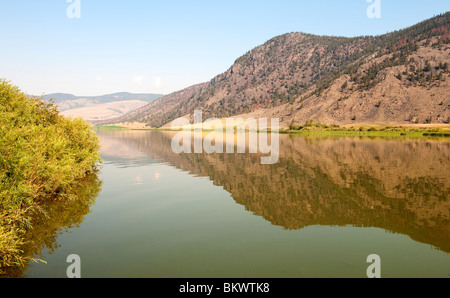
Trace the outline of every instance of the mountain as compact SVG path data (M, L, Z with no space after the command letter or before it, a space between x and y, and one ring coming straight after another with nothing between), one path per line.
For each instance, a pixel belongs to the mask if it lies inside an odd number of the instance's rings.
M142 101L149 103L163 96L162 94L136 94L124 92L119 93L115 93L106 95L96 96L76 96L71 94L61 93L56 93L45 95L44 94L43 99L47 101L51 99L54 103L58 105L60 110L63 111L74 108L79 108L91 105L133 100Z
M62 93L56 93L43 96L44 100L50 101L51 100L57 105L62 115L73 117L81 117L88 121L93 121L106 120L116 118L141 107L162 97L164 95L158 94L135 94L123 92L121 93L117 93L99 96L92 96L88 97Z
M304 124L309 119L324 123L341 125L359 123L448 123L450 119L449 81L450 45L450 11L408 28L379 36L343 37L319 36L301 33L290 33L278 36L238 58L229 69L211 80L168 95L123 116L98 124L139 122L152 127L161 127L180 117L192 117L194 110L202 110L204 119L211 117L222 118L234 116L260 118L280 118L282 127L288 127L290 123Z

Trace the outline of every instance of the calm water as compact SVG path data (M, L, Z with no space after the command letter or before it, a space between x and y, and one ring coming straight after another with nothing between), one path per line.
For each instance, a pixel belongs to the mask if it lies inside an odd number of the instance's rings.
M366 260L371 253L381 256L381 277L450 277L450 145L449 141L402 139L358 138L280 135L280 159L275 165L260 165L259 154L174 154L171 148L172 133L132 131L98 131L103 145L102 154L105 163L98 178L79 192L87 198L83 205L57 207L59 220L38 231L37 242L42 247L41 256L48 264L30 264L24 277L66 277L67 256L74 253L80 255L82 277L365 277L368 264Z

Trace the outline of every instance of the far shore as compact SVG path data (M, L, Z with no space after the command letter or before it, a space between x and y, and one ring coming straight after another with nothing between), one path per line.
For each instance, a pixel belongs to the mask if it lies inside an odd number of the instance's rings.
M450 124L391 124L369 123L350 124L341 126L316 123L311 122L307 125L288 128L281 128L277 131L281 134L302 135L315 135L370 136L385 136L402 137L406 136L411 137L450 137ZM173 129L167 126L159 128L152 128L142 123L134 123L126 124L122 123L120 124L101 126L94 126L95 129L126 130L163 131L180 131L181 127L178 129ZM200 129L192 126L186 129L193 131ZM213 129L202 129L202 130L206 132L216 131ZM273 132L269 129L263 132ZM226 128L221 131L227 132Z

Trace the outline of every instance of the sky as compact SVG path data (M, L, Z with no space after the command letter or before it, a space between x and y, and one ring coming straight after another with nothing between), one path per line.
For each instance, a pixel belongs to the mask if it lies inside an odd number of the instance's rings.
M6 79L28 94L39 95L55 93L69 93L81 96L90 96L121 92L169 94L195 84L207 81L229 69L237 58L275 36L291 32L301 32L322 35L345 36L377 35L402 29L450 10L450 0L208 0L122 0L0 0L0 78Z

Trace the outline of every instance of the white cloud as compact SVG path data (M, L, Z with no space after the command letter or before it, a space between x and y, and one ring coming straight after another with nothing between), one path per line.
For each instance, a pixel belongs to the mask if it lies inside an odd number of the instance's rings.
M162 83L162 79L159 77L153 77L152 79L153 83L154 84L152 84L154 88L159 89L161 88L163 84Z
M99 75L96 79L96 81L102 81L102 77L100 76Z
M145 77L141 76L135 75L133 78L133 84L138 85L142 85L144 78Z

